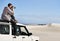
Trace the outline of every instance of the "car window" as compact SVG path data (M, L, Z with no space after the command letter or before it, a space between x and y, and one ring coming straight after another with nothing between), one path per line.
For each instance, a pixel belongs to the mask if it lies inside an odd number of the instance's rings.
M26 30L25 26L21 26L17 25L16 26L12 26L12 35L19 35L17 34L22 35L27 35L28 33L27 28Z
M22 32L23 32L27 33L26 29L24 27L20 27L21 31Z
M20 30L18 26L14 25L13 27L12 25L12 35L16 35L16 34L20 33Z
M9 25L0 25L0 34L9 34L10 30Z

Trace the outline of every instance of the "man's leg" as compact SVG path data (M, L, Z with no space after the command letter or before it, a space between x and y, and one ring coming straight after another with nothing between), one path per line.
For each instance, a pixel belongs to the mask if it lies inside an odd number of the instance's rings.
M16 35L16 25L12 25L13 29L13 33L11 34Z
M16 35L16 24L12 19L11 22L13 30L13 35Z
M12 14L11 17L11 18L15 20L15 18Z
M16 22L12 19L11 18L11 23L12 25L16 25Z
M14 16L12 14L11 16L12 20L15 22L17 22Z

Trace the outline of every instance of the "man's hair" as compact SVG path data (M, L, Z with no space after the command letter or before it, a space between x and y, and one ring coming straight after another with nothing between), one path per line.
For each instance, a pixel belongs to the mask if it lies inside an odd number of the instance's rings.
M8 5L8 7L12 5L10 2Z

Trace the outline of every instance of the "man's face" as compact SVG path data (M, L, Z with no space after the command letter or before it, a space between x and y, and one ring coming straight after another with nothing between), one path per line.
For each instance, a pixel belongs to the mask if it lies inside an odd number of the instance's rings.
M9 7L11 10L12 5L10 5Z

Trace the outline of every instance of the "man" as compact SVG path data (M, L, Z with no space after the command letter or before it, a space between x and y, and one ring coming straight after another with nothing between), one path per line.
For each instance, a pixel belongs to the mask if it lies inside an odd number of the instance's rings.
M18 21L15 20L14 13L13 9L15 8L11 8L14 6L10 3L9 2L8 7L5 7L2 14L1 19L4 20L11 21L12 23L16 23Z
M16 24L17 21L15 20L14 13L14 9L13 11L14 7L10 2L8 5L8 7L5 7L2 14L1 19L3 20L10 21L12 25L12 27L15 29L12 31L16 32L16 26L15 28ZM14 34L16 34L15 32Z

